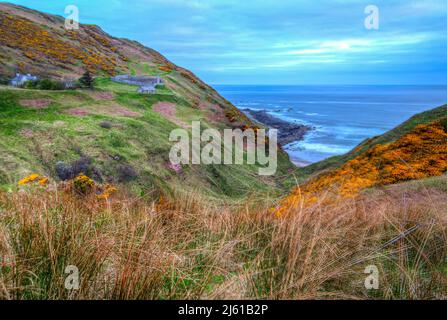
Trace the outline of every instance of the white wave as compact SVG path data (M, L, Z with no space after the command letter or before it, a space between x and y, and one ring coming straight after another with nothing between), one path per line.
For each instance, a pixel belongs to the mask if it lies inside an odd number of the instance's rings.
M312 151L321 153L326 154L330 154L334 155L343 154L349 152L352 148L350 147L338 145L325 144L308 142L304 141L294 144L290 144L286 146L287 149L293 151Z
M261 111L265 110L264 108L260 107L258 108L250 106L251 107L247 106L237 105L238 108L242 110L240 111L244 111L244 109L246 109L254 111Z

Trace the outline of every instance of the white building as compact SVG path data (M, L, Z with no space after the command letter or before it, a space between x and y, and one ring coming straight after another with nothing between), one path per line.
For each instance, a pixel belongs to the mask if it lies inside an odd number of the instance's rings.
M10 81L10 85L17 87L20 86L24 85L25 82L30 81L37 81L39 77L33 76L30 74L26 74L26 75L18 73L17 73L15 77Z

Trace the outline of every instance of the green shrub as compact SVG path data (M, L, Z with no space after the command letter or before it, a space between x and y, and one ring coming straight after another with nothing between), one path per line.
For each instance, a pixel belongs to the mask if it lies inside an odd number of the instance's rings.
M41 79L43 80L29 81L25 82L24 86L23 87L28 89L49 90L65 90L65 86L63 82L58 81L49 79Z
M9 79L7 77L0 75L0 85L8 85L9 83Z
M93 79L89 71L86 71L83 75L79 80L80 85L83 87L91 89L93 88Z

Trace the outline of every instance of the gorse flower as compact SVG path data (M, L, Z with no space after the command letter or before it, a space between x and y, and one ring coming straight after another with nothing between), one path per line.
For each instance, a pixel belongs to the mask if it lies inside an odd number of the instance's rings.
M83 173L80 173L77 177L72 180L70 184L71 185L70 189L74 191L77 195L86 196L92 194L96 195L97 199L108 200L112 195L118 191L116 187L110 184L106 184L104 185L95 183L95 181L90 178Z
M81 173L77 176L71 180L66 183L62 183L63 189L66 191L73 192L79 196L87 196L92 194L96 196L98 199L107 200L114 194L119 190L116 187L110 184L106 184L104 185L95 183L94 181L83 173ZM32 183L36 183L41 186L46 186L50 180L48 178L36 173L34 173L22 179L18 183L18 185L21 186L27 185Z
M38 174L32 174L22 179L18 182L18 185L25 185L29 183L33 182L39 179L40 177L40 175Z
M99 195L98 196L97 195L98 199L108 200L111 196L113 194L117 192L118 191L117 188L111 185L108 184L104 186L104 188L103 192Z
M124 57L112 45L108 39L97 32L94 26L82 25L82 32L66 31L58 33L51 33L26 18L0 13L0 42L5 44L9 47L22 50L25 57L32 60L41 60L48 59L61 66L68 64L75 64L82 62L85 68L94 73L101 71L111 75L115 74L115 70L118 65L118 59L125 61ZM68 37L70 41L62 40ZM99 46L102 50L96 50Z
M34 182L38 182L40 186L44 186L48 183L49 179L45 177L40 175L41 174L34 173L22 179L18 182L18 185L21 186L29 184Z
M39 180L39 185L44 186L48 183L49 179L45 177Z
M93 190L95 186L95 182L83 173L80 173L77 177L73 179L73 189L76 193L80 194L85 195L92 191Z

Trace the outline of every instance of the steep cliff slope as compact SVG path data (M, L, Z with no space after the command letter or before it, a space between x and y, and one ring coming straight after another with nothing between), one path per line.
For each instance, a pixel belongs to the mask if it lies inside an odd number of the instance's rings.
M309 166L300 171L306 176L328 169L333 169L338 167L362 153L370 149L379 144L384 144L396 141L404 135L408 133L417 126L423 124L427 124L439 120L445 120L447 116L447 105L444 105L437 108L420 113L415 115L395 128L381 135L367 139L361 143L355 148L349 152L343 155L332 157Z
M247 119L234 107L214 90L199 79L191 72L173 64L157 52L133 41L111 37L95 25L80 25L80 30L65 30L64 25L64 18L39 12L23 7L5 3L0 3L0 74L4 77L12 77L16 72L36 74L42 77L48 77L62 79L78 79L86 69L98 76L108 76L124 73L139 75L160 75L166 82L168 87L174 94L188 100L192 107L207 109L223 109L230 121L244 123Z
M196 189L213 195L239 197L251 192L275 191L282 187L282 177L294 168L285 153L280 152L277 175L270 177L260 177L257 173L259 165L237 165L228 167L223 165L192 165L173 169L169 164L169 152L172 145L168 140L170 131L176 128L190 128L192 121L201 121L202 128L249 128L254 126L248 118L211 88L189 71L175 65L155 51L130 40L113 38L96 26L82 24L79 30L65 31L63 18L8 4L0 3L0 74L3 79L10 79L16 72L29 73L45 78L70 80L79 78L86 69L95 75L95 90L50 91L19 89L0 85L0 185L12 185L28 174L34 172L58 179L73 168L84 171L98 180L125 183L138 190L167 189L177 188ZM109 77L118 74L160 76L166 85L154 94L146 95L136 93L137 87L113 83Z
M291 194L285 197L275 212L280 215L297 206L314 204L320 201L322 197L330 202L334 199L355 197L361 192L367 189L385 186L413 180L417 180L444 175L447 170L447 106L445 105L416 115L394 129L380 136L374 137L365 141L347 154L329 159L305 168L301 169L302 184L293 190Z

